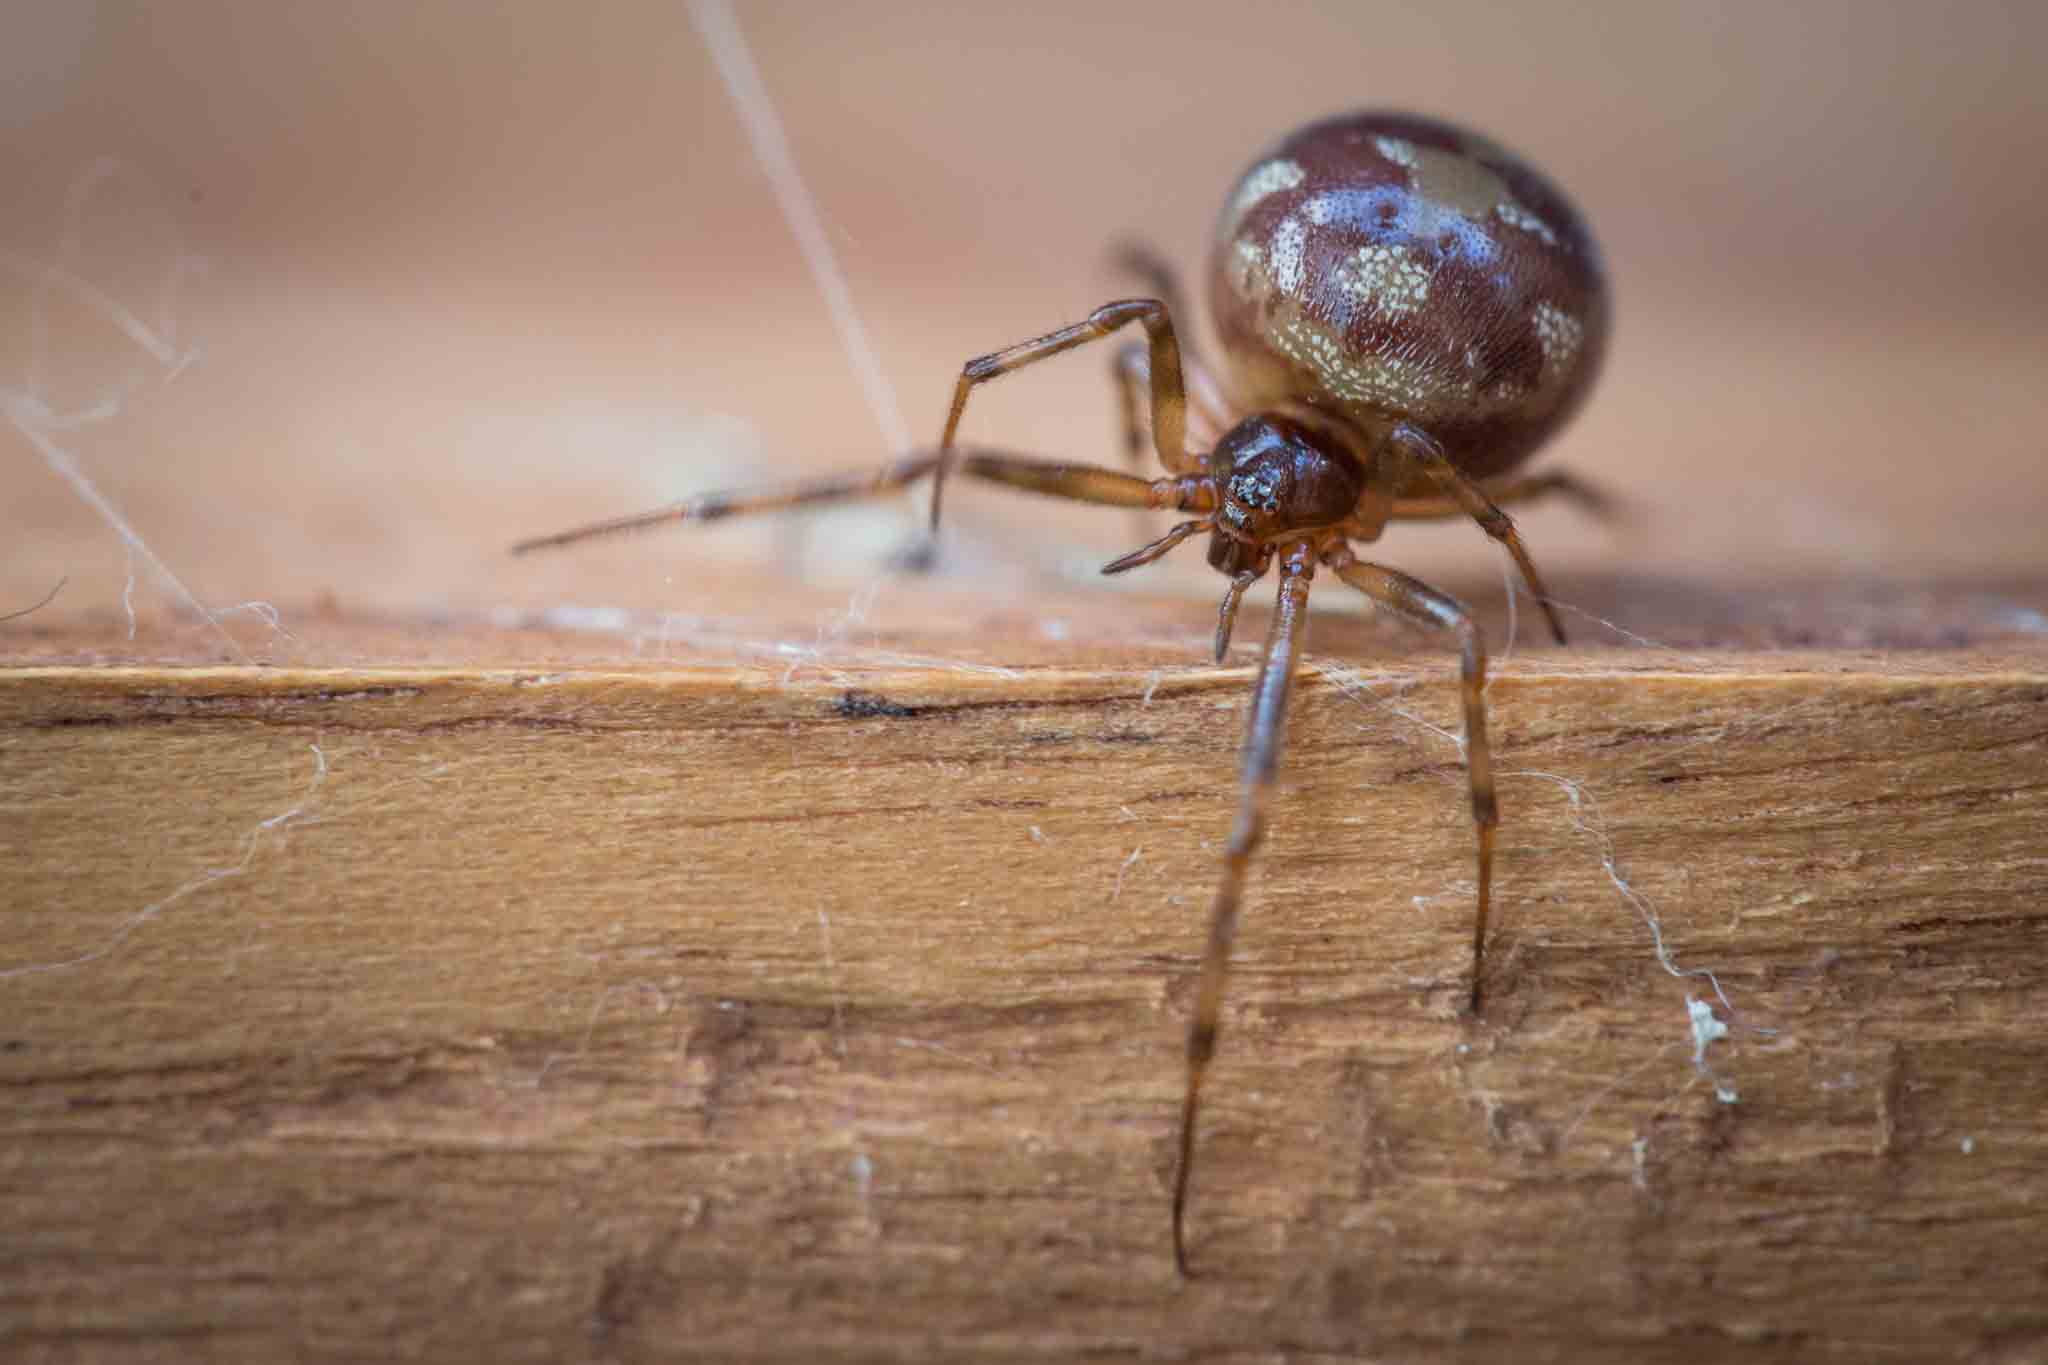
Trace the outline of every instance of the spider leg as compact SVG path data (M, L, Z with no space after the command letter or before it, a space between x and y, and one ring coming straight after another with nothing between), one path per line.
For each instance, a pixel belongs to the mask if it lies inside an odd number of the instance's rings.
M1110 250L1111 265L1116 269L1141 284L1154 296L1160 299L1174 315L1183 318L1191 316L1186 306L1187 298L1181 287L1178 273L1167 258L1150 244L1133 238L1115 241Z
M1119 346L1112 358L1111 376L1121 414L1125 461L1133 471L1142 472L1150 437L1149 399L1151 383L1148 350L1144 343L1130 342Z
M1099 505L1211 513L1216 507L1214 486L1205 476L1189 475L1151 480L1087 464L1053 461L984 450L971 450L961 457L956 450L961 472L975 478L1049 496ZM943 453L929 457L935 463L947 457Z
M1123 446L1126 462L1133 471L1143 473L1150 442L1150 413L1151 371L1147 344L1135 341L1120 345L1112 359L1111 377L1122 419ZM1204 410L1203 402L1195 401L1189 409L1187 438L1203 448L1213 446L1223 433L1224 423ZM1190 398L1199 394L1202 372L1190 353L1183 353L1184 375L1190 385ZM1176 472L1193 473L1202 471L1206 463L1196 450L1189 450L1180 464L1170 467ZM1136 516L1138 534L1144 535L1149 528L1148 520L1142 512Z
M1134 552L1124 555L1104 566L1101 572L1106 575L1114 575L1154 562L1175 548L1193 534L1214 528L1214 516L1182 522L1156 540Z
M1190 1275L1184 1231L1184 1218L1191 1179L1199 1098L1206 1071L1215 1052L1220 1026L1220 1011L1244 883L1251 856L1263 839L1266 807L1278 766L1292 681L1305 643L1304 617L1316 558L1306 541L1290 547L1281 564L1278 603L1268 634L1265 658L1255 689L1240 771L1240 806L1226 849L1223 874L1213 906L1187 1042L1187 1069L1171 1215L1175 1262L1182 1276Z
M1145 343L1133 341L1120 345L1112 358L1111 377L1120 411L1125 464L1135 473L1143 473L1150 440L1149 398L1151 383L1148 349ZM1150 518L1141 510L1132 514L1136 533L1142 537L1150 530Z
M1260 565L1234 576L1219 607L1218 621L1214 645L1214 660L1220 665L1224 660L1228 650L1236 616L1243 594L1265 571L1266 565Z
M1401 572L1356 559L1348 547L1338 546L1325 555L1325 561L1342 580L1364 593L1376 603L1419 625L1456 632L1461 649L1461 691L1464 714L1465 746L1473 819L1477 835L1478 883L1472 956L1471 1009L1476 1016L1482 1008L1483 960L1489 916L1494 841L1498 812L1487 731L1484 692L1487 655L1482 637L1467 611L1455 599Z
M1132 276L1165 303L1170 313L1186 326L1191 326L1194 315L1181 288L1178 273L1163 255L1148 245L1133 241L1121 242L1112 252L1115 266ZM1183 364L1193 416L1209 426L1205 439L1198 434L1199 444L1210 445L1232 424L1233 406L1226 400L1218 380L1190 338L1184 338Z
M1457 469L1437 440L1409 423L1397 424L1389 437L1425 468L1447 495L1492 538L1505 545L1514 558L1529 589L1543 609L1558 644L1567 643L1563 625L1538 572L1511 519L1480 486Z
M930 452L900 459L871 472L838 476L778 488L708 493L669 506L522 541L512 547L515 554L679 522L707 521L813 504L885 495L936 471L942 456ZM1152 480L1086 465L1042 460L1003 452L978 449L954 453L963 474L1045 495L1104 505L1144 508L1167 508L1205 512L1214 510L1214 493L1205 479L1193 476Z
M1147 333L1151 387L1151 424L1154 448L1168 473L1193 473L1193 467L1186 450L1187 403L1178 341L1167 305L1156 299L1129 299L1105 304L1079 323L968 362L959 376L938 449L931 503L931 523L935 531L940 519L945 480L956 463L955 438L972 388L1049 357L1102 338L1133 321L1141 322Z
M1618 510L1614 499L1602 488L1568 471L1551 471L1530 476L1519 477L1480 487L1497 506L1536 501L1547 497L1558 496L1574 503L1583 511L1601 520L1613 519ZM1453 519L1469 515L1463 504L1450 497L1400 498L1394 501L1391 519L1420 521Z

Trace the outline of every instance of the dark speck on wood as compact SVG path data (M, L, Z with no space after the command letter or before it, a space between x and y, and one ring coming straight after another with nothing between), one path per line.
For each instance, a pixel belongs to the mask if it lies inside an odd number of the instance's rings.
M851 718L869 718L876 717L909 718L919 714L921 709L894 702L880 694L853 689L848 689L835 704L835 709L840 716Z

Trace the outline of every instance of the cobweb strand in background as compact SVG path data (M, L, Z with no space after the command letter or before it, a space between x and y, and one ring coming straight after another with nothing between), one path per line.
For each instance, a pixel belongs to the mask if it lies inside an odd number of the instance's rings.
M126 183L161 203L152 183L122 162L103 157L87 166L73 181L65 197L62 235L50 260L0 245L0 270L24 290L28 345L23 371L12 383L0 384L0 414L36 455L116 535L132 567L122 601L132 640L136 626L133 565L139 562L180 608L200 620L237 661L251 657L222 620L238 609L265 616L276 629L276 611L256 602L233 608L210 608L152 548L143 535L103 491L71 446L72 435L118 418L150 386L172 383L195 359L198 349L180 334L179 317L187 281L204 270L203 259L184 248L172 215L160 213L159 236L166 245L145 315L94 280L95 264L85 240L97 202L114 186ZM58 374L56 312L64 305L68 322L95 324L145 361L139 372L102 344L88 340L84 349L100 358L100 374ZM55 397L61 387L83 396Z

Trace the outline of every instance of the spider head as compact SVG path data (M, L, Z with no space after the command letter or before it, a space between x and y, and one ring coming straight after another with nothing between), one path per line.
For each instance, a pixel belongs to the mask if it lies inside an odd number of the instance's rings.
M1245 420L1225 434L1209 456L1209 472L1218 490L1218 508L1209 559L1212 566L1231 576L1264 564L1273 541L1295 533L1338 524L1353 513L1365 483L1363 472L1348 453L1318 439L1315 431L1301 422L1274 414L1259 414Z

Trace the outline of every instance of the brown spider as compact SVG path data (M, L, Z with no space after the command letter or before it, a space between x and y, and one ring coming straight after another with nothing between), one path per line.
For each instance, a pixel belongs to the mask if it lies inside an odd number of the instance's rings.
M1172 317L1185 314L1169 271L1143 251L1126 255L1158 296L1108 303L1079 323L967 363L958 379L939 447L865 474L753 494L720 494L520 543L519 552L677 521L695 521L885 493L931 475L933 529L951 472L1074 501L1191 514L1161 538L1103 567L1110 575L1151 563L1200 532L1209 535L1208 562L1229 579L1214 640L1221 662L1243 592L1277 565L1279 587L1242 757L1240 806L1226 849L1192 1014L1171 1215L1175 1266L1189 1274L1184 1227L1202 1082L1216 1048L1224 987L1248 865L1262 838L1313 576L1320 565L1398 617L1457 635L1478 875L1469 1003L1480 1011L1497 808L1486 729L1484 643L1468 612L1453 598L1399 571L1357 558L1350 543L1375 541L1389 521L1470 517L1511 553L1560 644L1566 632L1503 504L1561 492L1597 506L1598 495L1567 474L1506 477L1577 409L1598 370L1608 328L1608 297L1596 246L1576 210L1537 170L1483 137L1428 118L1375 111L1332 118L1294 133L1253 164L1235 185L1218 223L1207 283L1227 376L1182 353ZM974 386L1103 337L1136 321L1148 338L1118 350L1112 372L1124 400L1127 454L1142 465L1146 425L1166 477L1153 480L1100 468L956 446L955 436Z

